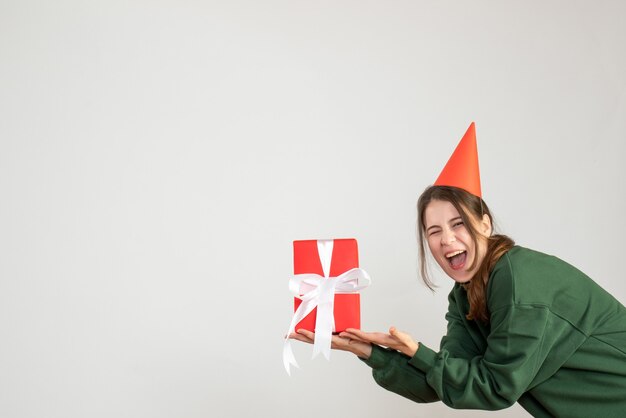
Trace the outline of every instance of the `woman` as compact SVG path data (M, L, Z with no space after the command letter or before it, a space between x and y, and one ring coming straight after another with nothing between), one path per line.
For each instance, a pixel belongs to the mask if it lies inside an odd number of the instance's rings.
M557 258L514 245L510 238L492 233L492 217L480 194L480 183L467 184L467 176L449 176L448 166L468 137L475 142L473 123L436 183L425 190L418 201L418 213L422 275L427 285L432 286L425 269L425 245L445 273L456 282L449 296L447 333L436 352L392 327L388 333L369 333L349 328L333 338L332 348L353 352L372 368L375 381L383 387L417 402L441 401L454 408L495 410L508 407L517 402L535 417L624 417L626 413L626 310L623 305L580 271ZM314 339L314 333L302 330L290 337L311 344Z

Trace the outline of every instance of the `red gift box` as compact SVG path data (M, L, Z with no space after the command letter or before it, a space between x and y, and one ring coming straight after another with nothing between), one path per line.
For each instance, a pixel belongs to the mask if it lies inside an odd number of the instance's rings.
M335 324L335 333L341 332L348 328L360 329L360 295L356 293L336 293L334 297L334 307L333 311ZM294 274L305 274L310 273L324 276L323 270L318 250L317 240L301 240L293 242L294 254ZM353 268L359 268L357 240L353 239L334 239L329 276L336 277ZM303 329L315 332L317 307L303 319L296 325L295 330ZM297 296L294 300L294 311L298 309L302 301Z

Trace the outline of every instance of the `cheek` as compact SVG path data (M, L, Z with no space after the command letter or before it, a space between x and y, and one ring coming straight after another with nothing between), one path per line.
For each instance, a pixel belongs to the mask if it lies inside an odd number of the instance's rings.
M434 255L435 254L433 250L436 248L437 248L435 244L435 239L432 237L428 237L427 240L428 247L431 253L432 254Z
M474 248L474 246L471 240L469 237L465 237L467 238L464 238L463 242L465 246L466 250L468 250L468 252L473 252Z
M439 245L439 241L436 239L430 239L427 241L430 252L432 256L437 262L440 265L445 258L441 252L441 246Z
M474 250L474 245L470 235L465 230L461 235L461 239L467 250L472 251Z

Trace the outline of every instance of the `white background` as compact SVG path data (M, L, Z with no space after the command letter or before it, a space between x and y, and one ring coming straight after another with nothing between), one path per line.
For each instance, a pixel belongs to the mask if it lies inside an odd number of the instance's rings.
M476 121L484 194L502 230L522 245L557 255L579 267L624 303L626 299L624 265L626 149L626 3L619 1L222 1L0 1L0 417L169 417L248 416L348 417L483 416L491 413L455 411L440 404L418 405L377 387L368 367L346 352L310 361L311 347L299 343L294 349L302 367L288 379L281 362L282 339L293 311L287 281L292 271L291 240L353 236L359 240L361 264L372 276L374 284L362 293L362 328L381 331L394 324L435 349L445 329L444 314L451 279L438 277L441 288L433 295L418 279L415 202L423 189L433 182L471 121ZM527 415L518 405L493 415L515 417Z

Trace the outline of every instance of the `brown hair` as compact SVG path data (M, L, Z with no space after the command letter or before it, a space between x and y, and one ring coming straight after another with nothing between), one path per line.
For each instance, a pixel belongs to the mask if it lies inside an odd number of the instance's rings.
M418 224L420 272L423 280L428 287L433 291L435 286L429 276L426 261L426 249L427 244L424 219L425 211L429 203L434 200L446 201L452 204L459 213L476 248L478 247L478 240L486 240L487 244L486 253L474 277L464 286L467 292L470 309L466 316L468 320L477 319L485 322L489 322L489 314L486 301L486 291L489 275L499 258L514 246L514 241L505 235L495 234L488 237L482 236L476 228L476 220L481 219L486 214L489 218L493 227L493 218L486 204L482 199L462 189L449 186L429 186L420 196L417 207L418 213ZM469 269L473 269L478 261L478 257L475 257Z

